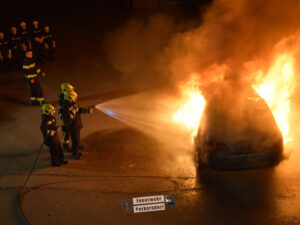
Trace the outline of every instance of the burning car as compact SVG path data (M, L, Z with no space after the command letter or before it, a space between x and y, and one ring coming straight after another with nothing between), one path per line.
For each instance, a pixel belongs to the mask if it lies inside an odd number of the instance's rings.
M213 97L207 100L201 119L197 134L194 139L195 149L195 160L198 168L205 166L214 169L248 169L274 166L280 163L283 152L283 137L278 127L270 109L264 99L259 96L253 88L243 88L243 90L228 93L228 91L221 91Z

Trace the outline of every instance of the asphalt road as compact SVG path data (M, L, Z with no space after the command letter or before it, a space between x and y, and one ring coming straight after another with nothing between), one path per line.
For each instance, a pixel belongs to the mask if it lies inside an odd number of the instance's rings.
M26 215L32 224L50 225L57 224L87 225L100 224L173 224L233 225L268 224L273 225L300 224L300 157L299 144L297 138L287 145L285 150L290 156L276 168L245 171L204 171L197 174L193 159L193 149L177 144L177 138L169 142L163 142L150 134L109 116L97 109L93 115L84 115L82 137L85 148L82 159L78 161L70 159L70 155L66 153L69 164L59 168L50 167L49 154L46 148L42 152L35 171L28 184L29 188L39 186L24 197L23 208ZM24 104L28 98L28 87L20 72L1 74L0 101L1 105L0 118L1 127L0 132L0 224L11 225L15 224L19 225L23 224L16 212L15 201L41 141L41 134L39 130L40 118L40 108L27 106ZM55 103L59 92L59 84L64 81L72 81L82 98L81 104L98 104L130 93L122 91L132 85L123 81L120 74L112 68L103 55L94 49L98 42L109 28L105 22L98 24L103 31L93 36L93 26L87 27L83 35L75 37L72 43L68 42L69 32L76 32L76 26L66 29L56 21L58 33L58 45L56 61L42 65L48 76L41 81L48 100ZM129 200L135 197L172 194L178 197L174 208L167 207L164 211L133 214L124 212L121 206L122 200ZM122 19L113 21L110 28L122 23ZM82 46L81 51L77 51L73 46ZM91 43L88 47L80 45L87 42Z

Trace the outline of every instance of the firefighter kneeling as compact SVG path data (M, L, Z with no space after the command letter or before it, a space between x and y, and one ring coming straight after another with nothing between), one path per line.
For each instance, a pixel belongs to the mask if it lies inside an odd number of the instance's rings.
M87 108L83 108L78 105L77 100L77 94L75 91L71 90L67 90L64 94L64 100L61 107L61 115L62 125L61 123L62 129L63 129L70 133L72 144L72 154L75 159L80 159L81 153L79 152L80 140L80 129L82 128L82 124L80 114L85 113L90 113L90 115L93 111L93 106Z
M55 110L54 106L50 104L43 104L42 109L42 121L41 126L40 128L43 134L44 142L45 145L49 147L50 152L51 156L51 160L52 166L60 166L61 164L65 164L68 162L64 160L64 155L61 147L57 133L57 127L56 120L54 116Z

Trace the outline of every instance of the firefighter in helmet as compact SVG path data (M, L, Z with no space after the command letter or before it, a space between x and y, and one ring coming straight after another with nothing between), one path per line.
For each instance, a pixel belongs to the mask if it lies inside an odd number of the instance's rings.
M67 164L67 161L64 160L64 155L58 138L57 131L57 127L56 120L54 116L55 112L55 108L53 105L49 104L43 104L42 109L42 122L40 128L43 134L44 142L44 144L48 147L50 151L51 159L52 166L59 166L63 164Z
M21 68L21 64L23 59L23 54L22 47L21 38L17 31L17 28L13 26L12 28L11 26L11 31L9 37L9 42L12 54L12 63L14 68L18 70L22 69Z
M24 56L26 52L32 49L31 40L29 39L31 39L29 31L27 27L27 25L23 20L20 24L19 34L21 38L21 43L22 49L24 53Z
M33 20L33 25L32 32L31 37L32 35L32 40L31 45L32 43L32 49L34 53L34 55L38 64L42 64L43 62L43 52L44 38L42 30L39 25L39 22L35 20L34 22Z
M31 97L30 96L31 104L32 105L42 105L44 102L43 92L40 84L38 79L38 75L46 76L45 75L45 73L40 69L36 67L36 64L33 58L32 51L27 51L26 53L26 57L24 61L22 66L25 77L30 87Z
M71 151L70 144L70 134L69 132L64 125L64 123L62 115L62 110L64 99L64 94L66 91L70 91L74 90L74 88L71 84L67 83L62 83L61 86L61 93L59 97L59 114L60 122L62 129L62 144L65 151Z
M11 49L8 41L5 37L4 33L0 32L0 57L1 71L6 72L9 70L10 66L11 53Z
M85 113L90 113L90 115L93 111L93 106L91 106L87 108L80 107L77 102L77 93L73 90L67 90L64 94L64 99L61 110L63 125L64 129L65 129L70 133L72 144L72 153L74 158L76 159L80 159L81 153L79 152L80 140L80 130L82 127L81 119L80 114Z
M43 32L44 37L44 41L45 55L46 58L51 61L54 60L54 50L56 47L56 43L52 33L49 26L45 26L44 29L44 34Z

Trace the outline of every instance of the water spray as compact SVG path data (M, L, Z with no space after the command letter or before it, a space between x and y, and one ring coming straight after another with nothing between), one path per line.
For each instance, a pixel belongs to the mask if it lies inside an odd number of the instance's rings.
M97 109L109 116L131 127L149 135L160 141L168 144L176 142L176 145L189 146L191 145L190 132L180 125L173 119L173 115L176 110L176 102L172 94L163 90L146 92L130 95L102 103L95 106Z

